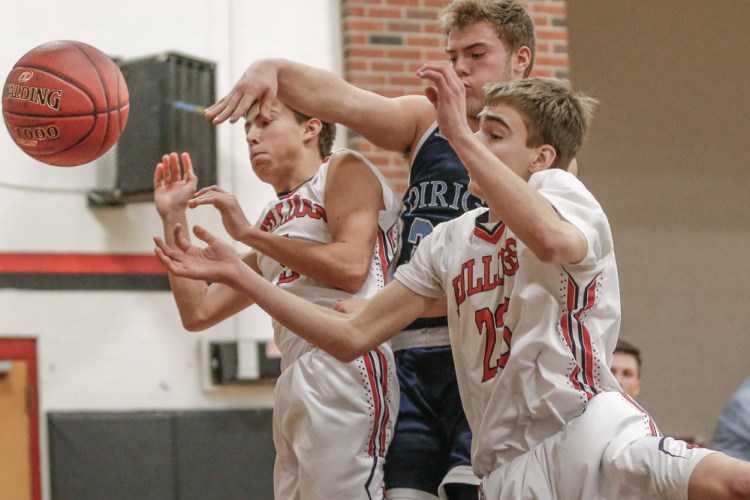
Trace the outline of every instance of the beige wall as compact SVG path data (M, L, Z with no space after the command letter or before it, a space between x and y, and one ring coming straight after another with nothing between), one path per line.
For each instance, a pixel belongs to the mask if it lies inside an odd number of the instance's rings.
M694 0L568 0L570 76L574 86L601 99L591 134L579 161L581 178L597 196L611 219L620 270L623 310L621 337L637 344L644 354L643 388L640 399L666 434L697 435L709 440L726 399L750 372L750 123L750 32L746 26L750 15L750 2L743 0L698 1Z

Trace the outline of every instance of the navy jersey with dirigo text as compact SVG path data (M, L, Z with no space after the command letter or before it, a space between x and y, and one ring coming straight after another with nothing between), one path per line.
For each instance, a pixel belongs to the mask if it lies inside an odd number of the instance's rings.
M466 212L485 205L481 199L468 192L469 175L447 140L440 132L437 123L433 123L421 138L411 164L408 189L404 195L401 218L403 222L401 242L402 246L396 267L408 262L422 239L430 233L437 224L454 219ZM418 319L407 328L421 328L447 325L447 319L443 317Z

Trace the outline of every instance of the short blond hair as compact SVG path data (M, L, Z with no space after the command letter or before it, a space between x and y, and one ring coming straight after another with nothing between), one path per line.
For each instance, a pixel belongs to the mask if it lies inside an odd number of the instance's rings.
M485 107L491 107L501 104L506 104L514 108L522 116L528 132L527 146L536 147L547 144L556 150L556 159L553 166L566 169L577 154L582 145L590 124L594 108L598 101L581 93L572 91L565 80L538 77L528 79L489 84L485 89Z
M511 53L515 53L519 49L524 46L528 47L531 53L530 63L526 69L523 76L527 78L532 69L536 50L534 23L532 17L517 0L454 0L442 10L439 19L439 28L442 33L447 36L454 30L463 28L481 22L488 22L495 26L500 39Z

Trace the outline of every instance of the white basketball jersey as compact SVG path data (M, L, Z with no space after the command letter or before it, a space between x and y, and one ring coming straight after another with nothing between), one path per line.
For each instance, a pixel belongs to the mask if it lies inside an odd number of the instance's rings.
M588 251L583 260L575 265L542 263L502 222L487 224L488 209L476 209L455 220L441 224L420 245L410 263L397 269L396 278L411 290L426 296L437 297L447 293L450 334L459 386L465 411L473 432L472 457L474 471L480 478L559 431L565 423L582 413L589 399L604 389L620 390L608 368L618 335L620 319L619 286L611 233L607 219L597 201L574 175L559 169L550 169L532 175L528 184L548 200L560 215L581 230L588 242Z
M263 277L292 293L324 307L331 307L338 301L354 297L370 297L382 288L392 275L391 264L396 254L400 227L399 223L400 201L388 182L375 166L361 157L380 181L385 209L379 212L379 228L371 260L370 271L364 284L358 292L353 294L300 274L264 254L258 253L258 264ZM262 213L256 225L261 230L278 235L318 244L328 244L333 241L327 222L325 191L329 162L335 152L321 164L316 175L292 191L269 203ZM309 344L274 320L273 322L275 341L282 354L282 371L309 349Z

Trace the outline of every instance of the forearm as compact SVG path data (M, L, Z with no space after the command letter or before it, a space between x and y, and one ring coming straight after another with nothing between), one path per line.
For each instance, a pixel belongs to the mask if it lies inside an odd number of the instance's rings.
M370 255L360 255L351 252L345 244L341 243L320 244L312 243L276 235L252 228L241 241L259 252L269 256L283 265L303 275L349 292L354 293L360 289L365 279L370 266Z
M234 269L227 284L247 297L287 328L314 345L323 349L341 361L349 361L364 353L372 346L372 342L367 342L367 332L355 330L348 316L317 305L288 292L266 280L245 265Z

